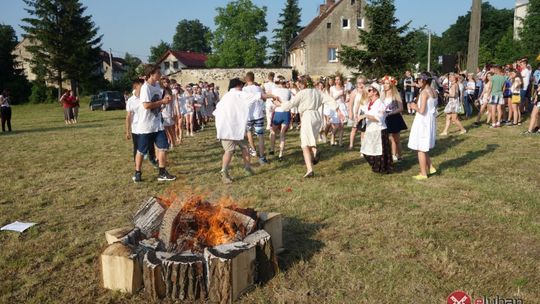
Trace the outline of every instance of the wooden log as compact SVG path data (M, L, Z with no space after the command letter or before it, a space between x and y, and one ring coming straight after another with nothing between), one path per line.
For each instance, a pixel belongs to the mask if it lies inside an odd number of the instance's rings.
M172 204L166 211L163 217L161 225L159 229L159 238L164 244L166 251L173 251L177 244L173 241L175 230L177 226L179 221L178 216L184 205L185 200L176 199Z
M144 239L145 235L144 236L139 228L133 228L132 230L120 239L120 242L125 245L130 246L138 246L139 242Z
M143 274L144 290L146 294L150 296L154 300L160 300L165 298L166 294L166 288L164 278L163 268L162 264L162 260L157 257L155 252L150 250L145 255L143 263Z
M156 256L162 260L163 276L165 288L165 293L167 298L175 300L179 300L192 302L197 301L204 301L207 296L207 285L205 273L206 269L205 261L202 256L192 255L173 254L158 252Z
M250 217L239 212L226 208L225 207L222 211L224 215L224 217L230 220L239 228L243 227L245 231L246 236L256 230L256 222Z
M255 283L259 284L263 284L267 282L273 278L278 271L278 265L276 256L272 246L271 236L264 230L259 230L251 234L242 241L244 242L256 246L256 260Z
M205 249L205 256L208 266L208 301L211 303L231 303L250 290L254 288L256 250L255 246L242 242L236 242Z
M110 245L116 242L119 242L121 238L128 234L129 232L133 230L133 226L126 226L128 227L124 227L111 230L105 232L105 238L108 244Z
M280 213L270 212L259 212L259 219L261 220L260 227L270 234L272 242L272 246L276 254L280 253L284 250L283 246L282 229L282 217Z
M108 289L115 290L132 294L138 291L142 286L142 264L133 249L120 243L114 243L105 249L101 256L102 275L104 287Z
M148 238L156 236L159 231L163 217L167 209L167 206L163 204L157 199L153 197L142 203L139 209L134 216L133 221L135 227L139 228L144 235Z

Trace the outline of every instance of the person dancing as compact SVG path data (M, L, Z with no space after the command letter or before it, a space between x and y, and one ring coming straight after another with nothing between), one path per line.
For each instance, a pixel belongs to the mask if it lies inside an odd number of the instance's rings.
M401 113L403 112L403 103L396 86L397 82L392 76L384 76L382 82L384 91L382 94L381 98L385 105L387 113L386 120L386 124L387 130L390 135L390 142L391 144L393 161L397 162L401 161L402 152L400 140L400 132L407 129L407 127Z
M360 108L366 103L367 99L367 92L365 88L365 84L367 80L364 76L357 77L357 85L355 89L351 92L350 96L350 100L352 100L353 114L352 118L356 121L352 128L350 136L349 150L353 150L354 146L355 138L357 131L360 130L361 132L361 140L365 131L365 122L358 119L358 117L361 113Z
M420 170L420 174L412 177L417 180L424 180L428 178L428 173L435 174L437 171L433 165L428 154L429 151L434 148L436 140L436 130L437 102L438 98L437 94L431 87L432 78L431 73L425 72L420 75L420 85L421 91L418 99L418 103L411 103L410 106L416 113L411 129L408 145L409 148L417 151Z

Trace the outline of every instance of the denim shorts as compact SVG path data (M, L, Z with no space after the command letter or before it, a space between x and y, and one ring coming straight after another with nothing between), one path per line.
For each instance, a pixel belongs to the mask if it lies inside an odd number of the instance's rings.
M289 125L291 120L291 113L289 112L275 112L272 121L272 125L274 126Z
M157 149L166 151L169 149L169 145L168 140L163 130L154 133L144 134L139 134L137 140L137 152L144 155L147 154L151 146L154 145L158 148Z
M505 103L503 96L491 96L491 100L490 100L489 104L494 105L504 105Z
M264 117L262 118L248 121L247 126L247 131L249 131L253 132L257 135L264 135L265 126L264 121Z
M405 95L405 99L406 103L412 103L414 100L414 92L407 92L406 90Z

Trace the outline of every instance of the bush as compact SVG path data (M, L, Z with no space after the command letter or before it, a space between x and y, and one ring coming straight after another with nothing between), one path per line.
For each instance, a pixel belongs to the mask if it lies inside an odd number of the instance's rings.
M42 103L53 103L57 101L58 97L58 89L54 87L46 87L44 83L34 81L32 84L31 94L29 98L30 103L35 103L33 104Z
M27 102L30 94L31 88L31 84L27 80L25 76L21 75L15 75L13 79L5 84L5 89L9 90L10 94L10 100L12 104L19 104Z

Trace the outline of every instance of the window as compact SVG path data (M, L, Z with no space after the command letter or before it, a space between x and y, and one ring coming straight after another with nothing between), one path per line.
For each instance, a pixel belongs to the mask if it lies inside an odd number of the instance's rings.
M356 1L355 0L351 0L351 5L355 5Z
M328 47L328 62L338 62L338 49L334 47L330 47L329 49Z
M331 22L327 23L327 29L330 29L331 27L331 23L329 23Z
M357 18L357 26L358 28L363 29L364 27L364 18Z
M342 28L345 29L350 29L350 24L349 19L342 18Z
M164 65L165 69L169 69L170 65L170 63L168 62L164 62Z
M178 65L179 67L178 62L179 61L174 61L173 63L173 67L174 69L178 69Z

